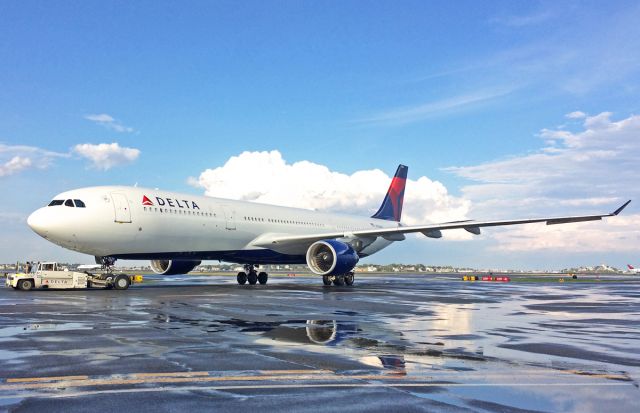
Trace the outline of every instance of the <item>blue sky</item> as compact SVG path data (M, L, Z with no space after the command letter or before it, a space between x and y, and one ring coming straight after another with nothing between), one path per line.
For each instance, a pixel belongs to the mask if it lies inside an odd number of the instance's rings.
M425 177L442 184L447 193L434 200L429 185L420 186L425 208L443 208L443 217L463 215L470 218L535 216L547 214L605 212L638 193L640 132L636 116L640 108L640 7L637 2L425 2L421 1L379 2L248 1L244 2L15 2L0 2L0 166L0 184L7 199L0 208L0 221L6 234L0 246L0 261L11 261L26 256L79 257L42 241L25 226L25 217L57 193L70 188L102 184L132 184L220 196L202 176L204 170L221 168L244 152L277 151L287 166L305 160L345 175L378 168L390 175L400 161L410 166L411 178ZM483 238L442 240L411 239L369 260L376 262L402 261L479 266L542 268L606 262L620 267L628 261L640 264L640 221L633 203L622 225L588 224L557 236L532 230L531 240L521 232L495 230ZM247 154L244 181L262 172ZM358 213L371 208L371 197L361 194L370 203L338 210ZM433 211L415 212L414 218L436 219ZM595 135L600 145L584 144ZM586 245L572 245L576 236ZM608 151L616 154L609 157L596 156Z

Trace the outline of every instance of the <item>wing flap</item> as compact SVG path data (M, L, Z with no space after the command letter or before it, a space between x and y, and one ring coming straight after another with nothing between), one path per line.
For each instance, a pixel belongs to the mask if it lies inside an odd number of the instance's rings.
M578 222L593 221L602 220L602 216L595 216L591 217L579 217L567 218L551 219L546 221L546 225L554 225L561 224Z

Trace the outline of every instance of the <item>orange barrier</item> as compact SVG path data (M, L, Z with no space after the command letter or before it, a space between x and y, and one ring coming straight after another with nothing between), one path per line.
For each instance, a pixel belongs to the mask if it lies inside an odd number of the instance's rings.
M480 279L483 281L505 282L510 282L510 277L506 276L495 277L489 276L484 276Z

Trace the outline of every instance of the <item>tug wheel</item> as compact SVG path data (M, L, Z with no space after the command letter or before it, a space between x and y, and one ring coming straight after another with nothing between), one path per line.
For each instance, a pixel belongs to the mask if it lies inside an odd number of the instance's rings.
M117 289L118 290L125 290L129 288L131 281L128 275L121 274L117 276L116 276L113 282L113 288Z
M34 286L34 284L32 280L28 279L23 279L25 280L19 280L17 288L23 291L27 291L31 290Z

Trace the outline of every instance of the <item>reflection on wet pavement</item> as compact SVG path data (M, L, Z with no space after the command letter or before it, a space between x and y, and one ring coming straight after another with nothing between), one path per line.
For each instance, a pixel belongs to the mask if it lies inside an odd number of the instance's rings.
M346 407L341 388L363 400L358 410L379 410L388 405L400 410L503 411L517 409L532 411L600 411L615 405L618 412L640 410L640 297L639 284L485 284L409 277L361 278L356 288L322 288L314 278L276 279L266 287L240 287L229 277L176 277L159 278L126 291L34 291L28 294L0 288L0 400L7 409L38 409L40 399L56 397L61 408L81 406L87 397L99 407L105 393L119 392L124 407L130 400L179 401L188 393L193 401L222 403L222 409L235 410L232 395L242 396L244 410L252 406L278 410L301 398L320 411Z

